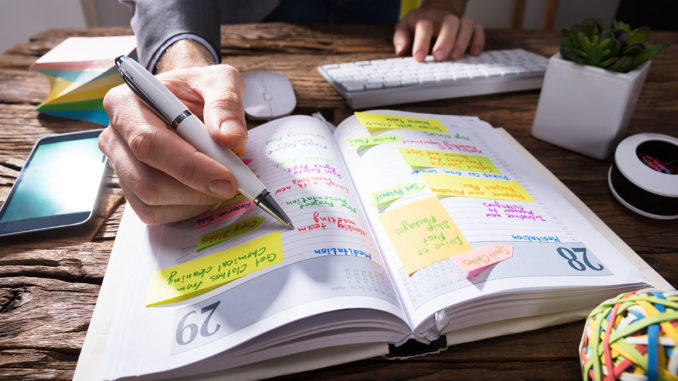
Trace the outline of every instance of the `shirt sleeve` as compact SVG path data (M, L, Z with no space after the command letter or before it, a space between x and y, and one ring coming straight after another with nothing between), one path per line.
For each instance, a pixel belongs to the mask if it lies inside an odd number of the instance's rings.
M215 0L136 0L124 2L132 7L133 13L131 24L137 39L137 53L141 64L151 71L155 70L155 64L164 51L174 42L183 38L188 38L204 44L215 58L215 62L220 62L220 8Z

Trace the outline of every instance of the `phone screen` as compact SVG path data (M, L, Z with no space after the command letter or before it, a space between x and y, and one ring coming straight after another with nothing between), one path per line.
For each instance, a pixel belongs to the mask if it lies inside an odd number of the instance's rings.
M96 203L105 167L105 157L98 148L97 140L99 131L90 131L82 134L69 134L43 139L37 144L13 188L0 214L0 234L36 230L73 224L87 220L90 216Z

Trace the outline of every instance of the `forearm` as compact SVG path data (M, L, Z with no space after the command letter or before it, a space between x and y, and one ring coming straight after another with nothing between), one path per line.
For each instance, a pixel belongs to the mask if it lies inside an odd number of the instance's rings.
M204 45L196 41L188 39L183 39L174 43L163 52L158 61L155 67L155 72L160 73L182 68L211 65L216 63L212 54Z

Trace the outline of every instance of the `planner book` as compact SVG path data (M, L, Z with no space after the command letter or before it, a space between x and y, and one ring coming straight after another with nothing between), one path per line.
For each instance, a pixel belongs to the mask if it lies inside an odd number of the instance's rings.
M407 113L385 109L351 115L335 129L319 118L307 116L284 117L252 129L243 158L294 222L294 230L285 228L243 197L235 197L192 219L162 226L145 226L130 207L125 209L95 312L75 375L75 379L210 377L259 378L300 371L378 355L405 357L416 354L405 349L418 343L418 352L434 352L452 344L581 319L598 303L621 292L651 286L671 288L561 184L507 134L474 117Z

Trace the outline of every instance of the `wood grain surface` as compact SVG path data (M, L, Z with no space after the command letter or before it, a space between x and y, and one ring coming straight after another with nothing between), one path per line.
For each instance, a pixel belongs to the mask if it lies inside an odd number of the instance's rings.
M105 187L105 204L93 224L80 231L0 240L0 379L71 379L104 274L124 203L123 195L114 176L110 176ZM523 92L427 102L391 107L405 111L476 116L508 131L594 211L607 225L673 285L678 285L678 222L652 220L633 213L618 203L609 192L606 180L610 162L587 158L532 138L530 131L539 95L538 91ZM250 24L222 27L222 60L243 72L264 71L281 71L290 78L298 99L297 115L320 111L329 121L337 123L352 113L339 95L315 70L318 65L393 56L390 28L371 26L303 26L278 24ZM577 350L583 321L544 329L455 346L442 353L405 361L392 361L378 358L307 372L302 376L315 378L402 379L575 380L580 378ZM47 80L37 73L28 71L29 65L65 38L71 36L131 35L130 28L48 29L0 55L0 201L5 200L35 141L46 135L101 127L90 123L67 120L38 114L34 109L50 91ZM678 137L678 33L656 32L652 38L668 45L654 60L631 121L628 133L657 132ZM547 56L558 52L559 32L488 30L486 49L523 48ZM299 374L282 378L297 379Z

